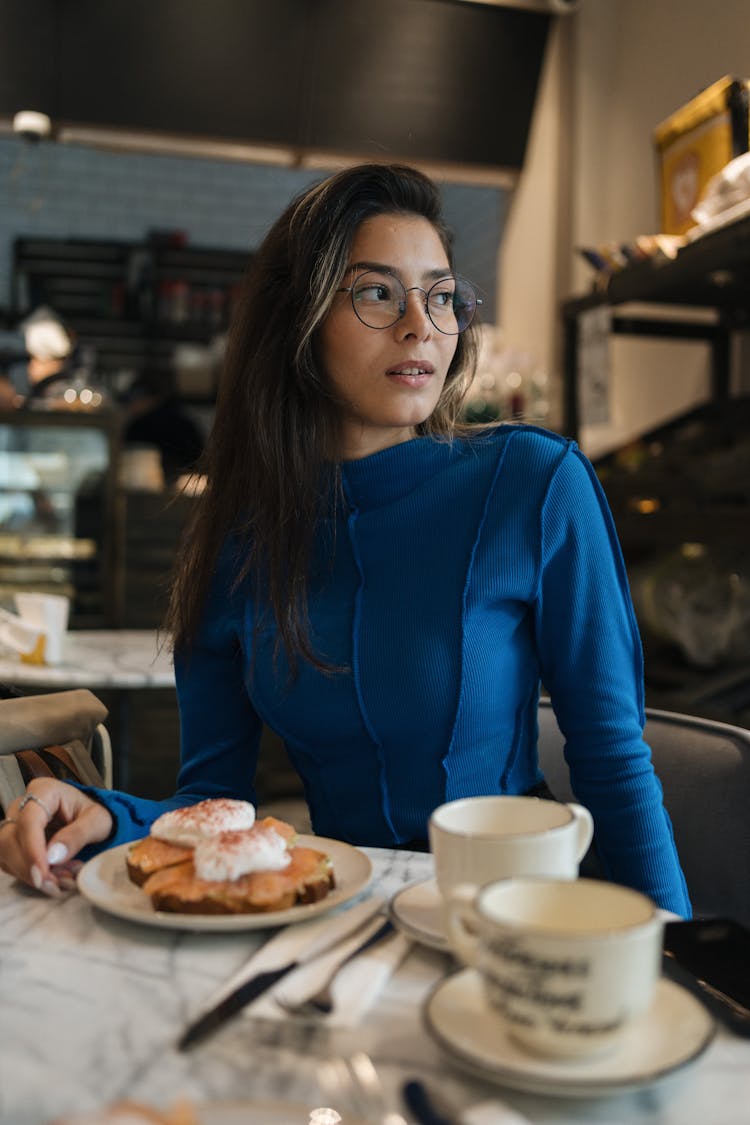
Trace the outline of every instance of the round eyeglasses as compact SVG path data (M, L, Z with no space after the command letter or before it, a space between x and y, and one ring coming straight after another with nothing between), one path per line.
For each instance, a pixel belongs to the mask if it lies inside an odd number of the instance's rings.
M389 328L405 315L407 307L407 294L412 291L423 293L425 311L435 328L443 334L457 335L468 327L474 317L477 308L482 302L471 283L461 277L447 276L438 280L427 290L417 287L406 288L395 275L380 271L368 271L358 276L351 286L341 288L337 291L350 293L353 309L359 320L368 327L379 330Z

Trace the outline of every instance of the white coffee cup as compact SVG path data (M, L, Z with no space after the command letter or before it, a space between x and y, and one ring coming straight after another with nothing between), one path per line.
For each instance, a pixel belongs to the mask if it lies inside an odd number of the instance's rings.
M639 892L611 883L592 879L556 880L523 877L499 881L480 888L469 885L453 889L447 907L450 941L460 960L480 972L488 1002L503 1019L508 1034L522 1047L535 1054L564 1058L577 1058L600 1054L613 1048L631 1021L650 1007L660 971L663 923L661 913L651 900Z
M63 661L64 643L69 618L70 602L69 598L63 595L47 594L32 592L20 592L14 594L15 605L21 621L41 631L45 637L43 659L46 664L59 664Z
M468 882L478 885L516 875L536 875L572 879L577 877L580 862L589 847L593 834L593 822L590 812L582 806L533 797L496 795L463 798L443 804L433 811L429 823L430 847L434 858L436 881L443 897L447 897L455 886Z

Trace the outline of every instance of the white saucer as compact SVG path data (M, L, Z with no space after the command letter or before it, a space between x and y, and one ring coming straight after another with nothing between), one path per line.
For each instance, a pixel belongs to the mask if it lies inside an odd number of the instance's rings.
M540 1094L581 1097L625 1092L657 1080L699 1056L714 1036L715 1024L705 1008L687 991L665 978L658 982L653 1006L627 1029L617 1047L606 1055L584 1060L559 1060L527 1054L509 1038L504 1021L486 1002L480 978L475 970L465 969L443 980L426 999L423 1014L428 1032L455 1061L481 1077L513 1089Z
M405 933L415 941L446 952L450 951L442 915L443 903L434 878L428 880L408 885L393 896L389 905L391 920Z

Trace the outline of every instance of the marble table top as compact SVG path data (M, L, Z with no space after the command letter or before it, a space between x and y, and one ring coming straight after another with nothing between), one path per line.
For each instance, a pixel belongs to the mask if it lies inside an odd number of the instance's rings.
M175 1037L203 1004L263 940L267 931L194 934L146 927L101 913L76 893L57 900L42 897L0 873L0 1120L3 1125L42 1125L63 1112L90 1110L126 1095L156 1105L168 1105L181 1095L205 1106L235 1100L295 1101L306 1107L325 1105L317 1080L322 1060L357 1050L368 1051L377 1064L387 1090L395 1095L405 1077L420 1077L459 1109L490 1098L495 1100L481 1125L502 1125L504 1107L513 1107L537 1125L738 1125L750 1120L750 1043L721 1030L703 1055L690 1065L658 1083L624 1095L575 1099L517 1093L463 1072L432 1041L421 1020L422 1001L439 980L456 967L448 954L415 944L357 1027L329 1029L322 1020L260 1019L247 1012L185 1055L174 1050ZM390 896L401 886L431 877L431 856L364 848L374 863L373 889Z
M174 675L168 637L159 636L155 630L70 630L65 637L62 663L58 665L32 665L21 662L17 656L0 651L0 681L24 687L78 688L149 688L170 687L174 686Z

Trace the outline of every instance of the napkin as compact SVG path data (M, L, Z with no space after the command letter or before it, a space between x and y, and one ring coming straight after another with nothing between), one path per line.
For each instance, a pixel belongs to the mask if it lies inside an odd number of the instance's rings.
M313 920L290 925L279 932L249 958L245 964L206 1001L205 1008L211 1008L236 988L254 975L287 964L330 927L339 925L343 915L361 923L356 932L360 938L366 934L365 926L376 914L378 925L383 919L385 898L372 896L355 904L333 911ZM333 986L335 1009L329 1016L320 1017L330 1026L351 1026L358 1021L376 997L405 954L409 944L407 940L395 942L396 934L355 959L342 969ZM327 951L287 975L272 989L242 1010L244 1017L276 1020L301 1019L299 1015L288 1015L274 998L283 985L289 995L295 995L290 989L297 977L298 986L307 988L306 996L310 994L311 973L321 974L326 960L330 960L331 953ZM341 940L350 941L349 933Z
M283 1005L299 1005L311 999L326 985L330 988L334 974L341 972L346 961L364 953L366 944L374 939L378 941L385 939L385 933L381 932L384 926L390 926L389 922L384 920L382 913L378 913L351 935L330 950L288 977L274 993L274 999Z
M357 955L339 969L331 985L333 1009L329 1014L307 1013L289 1013L278 1003L277 998L290 1002L301 1002L315 993L327 977L338 950L334 949L294 971L252 1006L252 1015L269 1019L285 1019L324 1022L326 1027L336 1028L353 1027L360 1023L408 952L412 943L404 934L395 931L370 948ZM353 947L381 925L384 918L380 914L372 923L353 936L346 944Z

